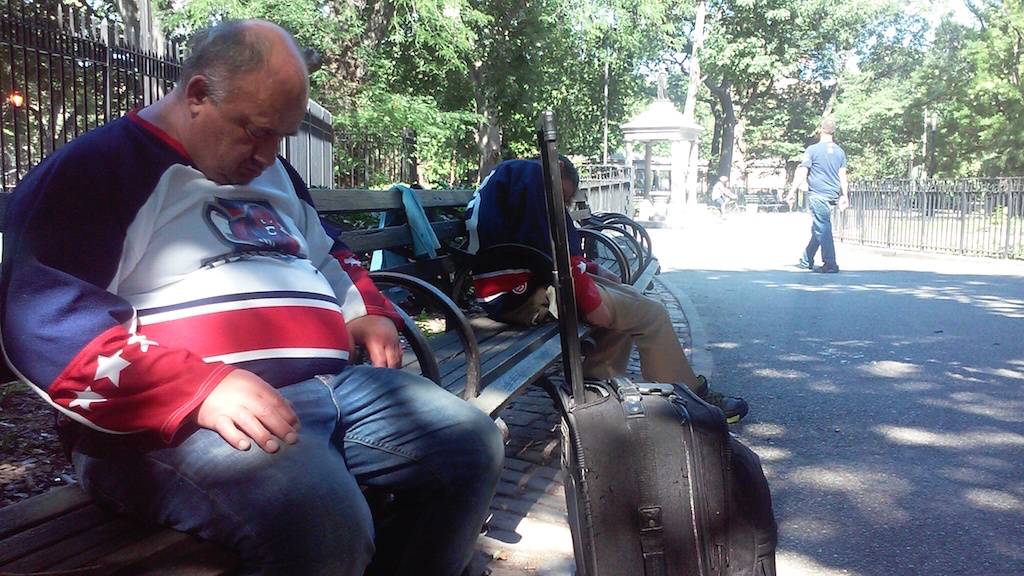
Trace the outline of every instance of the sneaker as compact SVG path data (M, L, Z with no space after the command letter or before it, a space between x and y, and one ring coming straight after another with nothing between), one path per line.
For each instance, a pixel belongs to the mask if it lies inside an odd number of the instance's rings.
M797 264L797 267L802 269L809 270L813 270L813 264L807 260L805 256L802 256Z
M838 266L834 264L830 265L826 264L813 270L815 272L829 274L834 274L839 272L840 270Z
M703 375L699 375L698 379L701 383L700 387L694 391L696 395L709 404L717 407L723 411L729 424L733 424L739 422L748 412L749 408L747 402L741 398L726 396L720 393L710 390L707 380Z

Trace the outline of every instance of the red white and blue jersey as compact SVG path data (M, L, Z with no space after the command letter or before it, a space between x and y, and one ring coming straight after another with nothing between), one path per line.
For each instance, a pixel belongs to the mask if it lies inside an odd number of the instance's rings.
M467 206L466 222L469 239L469 251L475 253L493 246L512 243L529 246L551 257L552 252L542 167L538 160L510 160L501 163L484 179ZM487 272L474 274L474 290L477 298L490 315L499 317L521 305L529 295L527 287L534 274L515 261L486 263ZM568 240L578 309L585 314L595 310L602 302L594 282L586 272L594 266L583 258L581 239L570 216L566 211Z
M351 252L327 235L298 174L282 158L249 185L220 185L206 178L192 163L182 147L168 135L133 113L81 136L54 153L26 176L11 197L6 213L0 309L4 353L21 377L46 395L65 416L96 429L112 432L155 431L168 441L234 366L250 370L278 388L322 374L336 374L345 367L351 347L345 323L371 313L399 319L393 307L376 289Z

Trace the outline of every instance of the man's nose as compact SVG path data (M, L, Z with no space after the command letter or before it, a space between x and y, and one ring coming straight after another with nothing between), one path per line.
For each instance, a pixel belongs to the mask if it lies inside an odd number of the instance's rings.
M264 168L268 168L275 163L279 146L282 139L281 137L264 138L256 144L253 156L256 161Z

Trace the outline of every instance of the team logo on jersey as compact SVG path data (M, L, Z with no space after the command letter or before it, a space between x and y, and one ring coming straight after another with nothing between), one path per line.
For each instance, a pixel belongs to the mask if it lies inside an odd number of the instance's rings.
M283 220L270 203L265 201L216 198L213 202L208 203L205 215L207 221L226 243L234 248L235 253L263 252L292 257L299 254L300 244L296 236L283 224Z

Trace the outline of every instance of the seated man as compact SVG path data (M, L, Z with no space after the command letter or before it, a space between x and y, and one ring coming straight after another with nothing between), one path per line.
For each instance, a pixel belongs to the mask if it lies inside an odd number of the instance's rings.
M730 424L739 421L748 411L747 403L740 398L726 397L710 390L706 378L695 374L689 364L664 305L630 286L621 284L613 273L584 259L580 239L572 220L566 212L575 289L579 311L585 320L598 328L595 336L596 348L583 361L584 377L600 379L625 374L632 345L636 345L639 352L642 376L650 382L683 383L699 396L723 409ZM546 215L545 192L541 163L531 160L511 160L499 164L482 183L469 203L466 217L470 240L469 251L474 253L499 244L514 243L529 246L551 256L549 224ZM498 319L511 322L536 323L547 319L550 303L546 286L527 287L522 271L511 267L487 275L487 282L474 282L477 298L486 301L488 312ZM564 197L567 202L578 191L579 175L570 160L560 155L559 160Z
M721 175L712 190L712 200L718 207L720 216L724 217L725 211L727 206L736 201L737 195L728 185L729 179L728 175Z
M325 233L304 183L290 165L276 155L281 138L298 130L308 104L308 75L301 51L289 33L265 21L227 22L196 34L176 88L158 102L90 132L56 151L23 179L8 205L3 263L3 351L18 374L59 410L65 439L84 490L98 502L141 519L199 535L238 552L244 574L458 575L470 560L501 471L503 448L499 430L488 416L421 377L398 370L401 354L393 309L352 256ZM345 366L354 344L366 347L374 366Z

